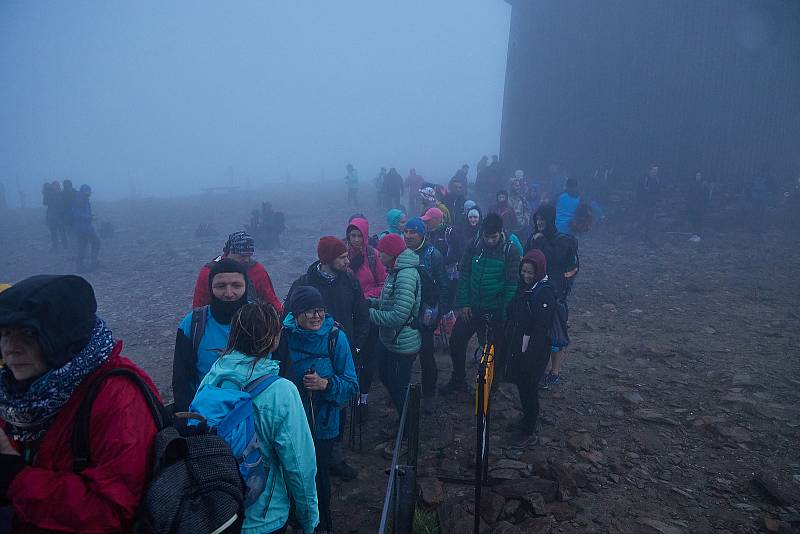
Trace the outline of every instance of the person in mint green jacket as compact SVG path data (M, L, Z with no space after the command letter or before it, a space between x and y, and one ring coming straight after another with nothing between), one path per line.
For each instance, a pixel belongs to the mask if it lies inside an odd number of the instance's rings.
M262 459L268 467L268 476L264 491L257 501L247 507L242 534L257 534L282 532L288 520L291 500L295 503L295 516L306 533L312 533L319 522L318 503L315 480L317 468L313 441L301 399L296 386L289 380L280 378L257 396L253 402L256 413L256 431L260 441ZM270 303L251 303L242 307L233 319L228 344L221 357L217 359L200 384L215 383L223 387L249 383L266 375L278 375L279 363L270 358L270 353L276 349L280 341L281 325L277 312Z
M410 381L411 369L421 346L421 332L412 326L419 315L421 303L421 282L418 270L419 258L415 252L407 248L404 239L396 234L388 234L379 241L378 248L380 259L387 269L388 273L379 299L369 299L370 311L370 322L379 327L380 377L400 415L405 401L406 389Z

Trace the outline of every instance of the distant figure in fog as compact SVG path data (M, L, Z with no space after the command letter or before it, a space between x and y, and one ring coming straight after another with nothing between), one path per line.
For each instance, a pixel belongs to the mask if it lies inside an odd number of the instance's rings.
M346 166L346 172L345 181L347 189L347 200L349 206L353 207L358 205L358 194L359 184L358 173L352 164L348 163Z
M63 222L63 196L61 188L61 184L57 181L44 184L42 192L43 200L43 205L46 206L46 221L51 237L51 252L57 252L60 243L65 251L68 247L66 231Z
M566 182L565 191L558 196L556 203L556 229L561 233L575 235L577 232L573 226L581 201L577 180L574 178L569 178Z
M94 225L94 218L91 207L90 200L92 190L90 186L83 184L80 188L72 208L72 216L73 230L76 238L77 252L77 268L78 272L92 271L99 267L98 259L100 248L100 240L96 232ZM91 246L90 264L87 266L85 263L86 246Z
M408 203L405 209L413 210L418 201L418 193L424 180L422 176L417 174L416 170L412 168L405 180L405 186L408 198Z
M285 230L285 216L283 212L273 210L271 202L263 202L261 208L261 233L259 236L266 250L272 250L280 248L280 236Z
M689 239L690 242L701 242L701 235L705 219L710 206L711 196L711 190L708 183L705 181L701 172L697 172L687 194L687 211L689 220L691 227L692 235Z
M401 205L401 199L403 191L403 179L394 167L390 169L384 178L382 188L383 192L382 196L385 204L383 207L388 208L399 208Z
M381 167L379 173L374 179L374 183L376 190L377 200L377 204L379 208L385 208L384 187L384 182L387 172L386 167Z
M468 180L469 168L470 168L468 164L463 164L456 172L454 176L451 178L450 183L457 182L462 185L462 191L465 196L468 191Z
M71 180L63 179L62 202L63 224L69 233L73 231L73 215L72 211L76 201L77 196L77 192L74 188Z
M282 314L283 308L275 293L271 279L263 264L253 259L255 250L253 237L248 232L240 231L230 235L223 249L223 254L219 256L204 266L198 275L195 287L192 307L196 308L208 305L212 302L209 284L209 275L215 264L226 258L236 261L243 265L248 276L247 295L249 301L254 301L259 298L270 303Z
M643 238L646 242L651 243L655 222L655 210L661 194L661 181L659 175L659 169L658 165L653 164L646 175L639 182L637 192L637 198L639 205L639 220Z

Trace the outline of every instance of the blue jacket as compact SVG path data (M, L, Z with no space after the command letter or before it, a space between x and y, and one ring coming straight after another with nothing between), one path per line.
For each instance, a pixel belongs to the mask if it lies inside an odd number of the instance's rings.
M196 354L193 349L191 334L192 312L186 315L179 325L174 352L172 386L176 411L185 411L193 398L203 379L226 346L230 329L230 325L221 324L214 319L209 306L207 310L205 329Z
M283 323L284 327L281 350L286 353L279 356L284 363L284 375L295 383L299 391L310 424L312 420L311 405L313 403L314 438L318 440L333 439L339 435L339 410L352 398L358 394L359 387L349 343L345 331L339 330L332 359L329 353L329 335L334 324L334 320L330 315L326 316L321 328L316 331L305 330L298 326L292 313L289 313ZM331 381L328 391L309 391L303 385L303 377L307 369L314 369L318 375Z
M574 233L571 224L575 217L575 214L580 204L581 200L580 196L573 196L564 191L558 198L556 205L556 219L555 224L558 232L573 235Z
M242 530L243 534L258 534L276 531L285 524L289 515L291 497L295 504L295 515L306 532L312 532L319 521L317 495L315 482L316 464L314 445L297 388L287 380L279 379L256 397L253 402L256 413L256 432L259 438L261 455L269 472L264 491L258 499L247 508ZM220 387L236 387L236 383L244 385L265 375L278 374L279 363L266 358L255 359L237 351L217 359L200 384L215 383Z
M89 199L79 194L75 200L75 202L71 209L71 213L73 228L75 232L80 234L89 233L93 230L93 216Z

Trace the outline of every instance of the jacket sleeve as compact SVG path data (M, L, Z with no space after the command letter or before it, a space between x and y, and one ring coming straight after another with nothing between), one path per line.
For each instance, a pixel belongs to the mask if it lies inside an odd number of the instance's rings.
M368 301L364 298L361 286L357 278L353 275L352 279L353 283L353 301L355 304L353 322L354 337L353 344L355 349L361 349L365 346L369 333L370 328L369 311Z
M312 532L319 522L318 503L315 480L316 474L316 460L313 440L301 399L296 387L290 383L281 392L283 412L280 417L272 418L271 425L267 424L267 431L281 466L286 487L295 504L295 514L305 532Z
M283 314L283 305L278 299L275 292L269 275L265 269L260 264L256 271L250 270L253 272L252 283L255 285L258 296L273 305L280 316Z
M513 299L516 293L519 279L520 257L519 252L516 246L512 244L509 248L507 260L505 262L504 279L503 308L504 311L508 305Z
M334 362L333 361L334 375L325 378L331 381L331 385L329 389L323 393L323 398L327 401L341 407L346 405L350 399L357 395L359 390L358 381L350 347L346 334L340 330L337 339ZM343 370L340 372L336 370Z
M124 377L111 377L102 387L94 403L90 418L92 459L89 467L80 473L68 471L57 471L36 467L25 467L14 479L9 487L8 495L16 516L24 522L32 524L41 529L65 532L117 532L128 531L148 479L156 427L146 401L135 385Z
M201 307L211 303L211 298L208 285L209 283L208 276L209 278L210 269L206 266L204 266L199 273L195 286L193 300L192 304L193 308Z
M185 335L183 330L179 328L176 335L173 364L172 384L174 403L174 412L186 411L196 392L197 386L196 382L197 372L194 352L191 339Z
M468 243L463 253L459 266L459 276L457 288L456 308L461 308L469 306L469 301L470 283L472 264L472 257L473 247L471 243Z
M418 276L415 269L408 268L401 270L396 274L397 278L395 282L393 305L390 309L383 310L374 308L370 309L370 321L378 326L395 328L399 328L407 323L413 310L416 299L416 283Z

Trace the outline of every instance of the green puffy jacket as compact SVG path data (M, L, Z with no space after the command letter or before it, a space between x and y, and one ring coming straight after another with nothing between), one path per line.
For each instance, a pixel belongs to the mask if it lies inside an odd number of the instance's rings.
M468 307L485 312L504 312L516 293L520 264L520 255L516 246L503 235L497 246L488 248L481 237L469 245L459 265L459 276L456 308Z
M421 336L419 331L408 326L419 314L421 301L421 284L419 274L416 268L419 264L419 258L411 249L405 249L396 259L395 267L389 271L379 300L371 298L370 321L379 327L379 337L381 342L389 351L401 354L413 354L418 352L421 346Z

